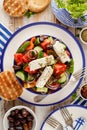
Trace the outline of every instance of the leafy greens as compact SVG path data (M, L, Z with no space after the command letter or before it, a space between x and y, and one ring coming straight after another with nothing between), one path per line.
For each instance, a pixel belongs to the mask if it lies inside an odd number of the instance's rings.
M58 8L63 8L67 9L70 13L72 17L73 18L77 19L75 18L81 18L87 10L87 0L55 0L57 4Z

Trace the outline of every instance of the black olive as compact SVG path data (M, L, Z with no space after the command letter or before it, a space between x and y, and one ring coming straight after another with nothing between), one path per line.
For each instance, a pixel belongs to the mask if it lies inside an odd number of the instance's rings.
M27 116L27 121L31 121L35 118L31 115Z
M19 113L19 109L15 109L15 113L18 114Z
M9 128L7 129L9 130L16 130L15 127L11 127Z
M17 126L21 124L20 120L16 120L15 122L15 126Z
M22 119L23 117L19 112L16 116L16 120L18 117L18 119Z
M22 109L22 115L23 117L27 117L29 113L28 112L26 109Z
M22 126L20 126L22 125L18 126L17 125L16 130L24 130Z
M16 112L15 114L15 110L12 110L11 112L11 116L15 116Z
M14 122L9 122L9 126L12 127L14 127Z
M27 123L26 122L26 119L22 119L19 121L23 124Z
M10 116L6 117L8 118L9 122L14 122L14 118Z
M29 130L32 128L33 124L33 122L32 121L28 122L28 124Z

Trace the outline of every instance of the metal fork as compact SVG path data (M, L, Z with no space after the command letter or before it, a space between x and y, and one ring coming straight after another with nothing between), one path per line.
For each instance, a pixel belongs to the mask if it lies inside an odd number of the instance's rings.
M76 79L77 80L82 78L86 76L87 74L87 66L83 67L85 68L80 69L76 72L73 74L74 79Z
M48 124L53 128L55 128L55 130L63 130L63 127L61 123L53 117L49 117L46 122Z
M60 111L62 115L63 119L64 118L66 125L71 127L72 129L73 127L73 120L68 110L66 109L68 108L63 107L65 108L61 108Z

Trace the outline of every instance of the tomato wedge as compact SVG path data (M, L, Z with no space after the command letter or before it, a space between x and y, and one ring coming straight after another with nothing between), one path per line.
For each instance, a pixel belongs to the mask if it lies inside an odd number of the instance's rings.
M54 65L54 75L59 75L65 72L67 67L68 66L63 63L58 63Z
M30 74L34 74L37 73L37 70L33 70L31 71L29 66L25 67L24 70Z
M21 65L23 62L23 54L21 53L16 53L15 55L14 53L14 58L17 65Z
M49 39L46 39L41 43L41 47L44 49L46 49L49 44L51 44L51 41Z

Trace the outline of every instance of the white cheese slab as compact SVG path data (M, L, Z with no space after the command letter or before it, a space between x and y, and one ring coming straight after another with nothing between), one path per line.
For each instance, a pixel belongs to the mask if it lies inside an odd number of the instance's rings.
M63 44L58 41L56 41L56 42L53 46L53 48L56 53L59 57L62 62L65 63L66 62L70 62L70 58L67 54L64 48L64 45L61 45Z
M34 70L42 68L46 66L47 66L51 65L55 63L53 55L52 55L45 57L31 61L29 64L30 70Z
M36 86L37 87L41 88L44 87L47 82L50 78L53 73L53 70L51 66L49 66L45 68L42 74L37 81Z

